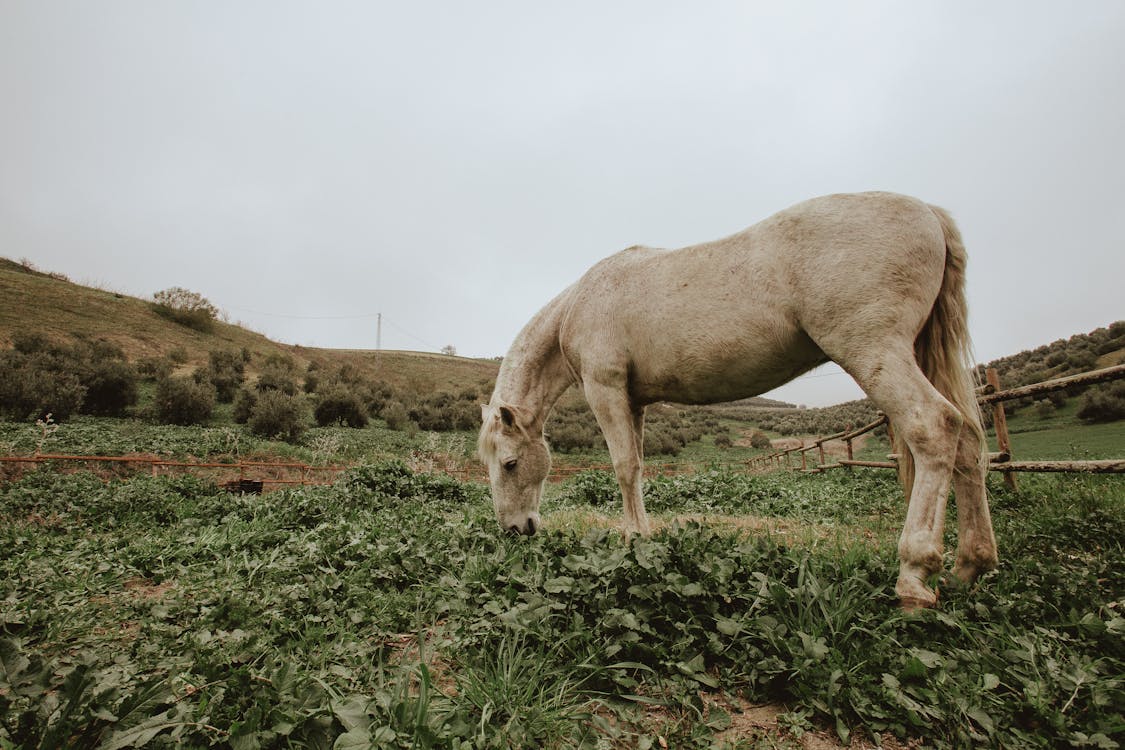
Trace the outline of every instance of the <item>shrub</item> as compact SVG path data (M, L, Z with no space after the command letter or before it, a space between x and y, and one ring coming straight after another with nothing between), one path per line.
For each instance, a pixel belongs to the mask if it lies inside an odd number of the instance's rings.
M251 389L245 388L240 390L234 400L232 413L232 417L235 422L241 424L246 424L249 420L254 408L257 404L258 397L256 392Z
M11 419L18 420L42 419L51 413L55 422L63 421L79 410L86 396L86 389L75 374L53 366L53 359L48 355L38 354L31 357L10 353L0 359L0 413Z
M417 430L418 426L412 421L406 408L399 400L392 400L385 405L380 412L379 416L384 420L389 429L399 431L410 431Z
M69 346L53 345L40 336L25 335L16 337L14 349L2 355L3 373L0 378L0 411L15 418L42 418L48 412L60 421L77 412L99 415L118 415L137 402L137 373L126 361L120 348L103 341L79 341Z
M257 435L273 439L279 439L291 442L297 441L307 428L307 418L303 402L297 396L288 394L278 390L267 390L260 393L247 423L251 432Z
M684 446L684 442L679 433L663 424L646 425L644 433L644 454L650 456L660 455L677 456Z
M381 414L386 405L394 400L398 400L394 390L390 385L385 382L380 380L370 384L367 389L367 409L370 414Z
M213 329L218 311L202 294L179 287L172 287L158 292L152 296L155 313L176 323L206 333Z
M758 449L768 449L772 447L772 444L768 436L762 430L754 430L751 436L750 441L751 447Z
M172 373L174 369L174 365L171 360L165 357L146 357L138 360L135 364L136 372L143 378L154 381L169 377Z
M158 380L154 406L154 414L157 421L164 424L189 425L205 423L211 416L215 401L215 390L209 383L198 383L193 378L184 376L174 377Z
M206 372L206 379L215 387L218 401L222 403L229 403L233 401L236 393L245 380L245 362L240 354L232 351L211 351L209 355L209 363Z
M209 332L213 327L213 323L218 311L209 301L200 294L178 287L173 287L153 294L153 309L161 316L187 327L203 332Z
M1104 385L1087 391L1077 413L1079 418L1089 422L1108 422L1125 419L1125 381L1120 380L1110 385Z
M597 426L571 421L550 427L549 440L552 448L564 453L588 451L600 446L604 448L604 441Z
M410 418L423 430L436 431L471 430L480 426L480 410L474 395L470 400L461 399L445 392L438 392L416 402L408 411Z
M728 433L720 433L714 437L714 445L719 448L731 448L733 445L733 441L731 437Z
M137 403L138 398L137 373L134 367L122 360L103 359L90 362L82 376L86 391L81 412L101 416L119 416L125 413L127 408Z
M181 346L177 346L170 350L167 354L167 359L175 365L182 365L187 363L190 358L190 354L187 349Z
M360 428L367 427L368 417L363 401L355 391L338 385L332 387L321 396L314 410L314 418L319 426L326 426L338 423L342 423L349 427Z
M256 387L260 392L275 390L290 396L297 394L296 375L296 368L292 359L274 354L267 358L259 375Z

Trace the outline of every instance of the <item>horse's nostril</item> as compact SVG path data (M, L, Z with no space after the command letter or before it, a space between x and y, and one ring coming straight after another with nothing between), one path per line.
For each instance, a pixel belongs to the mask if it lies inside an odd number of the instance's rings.
M529 536L535 534L537 529L534 518L529 518L527 522L526 528L526 532Z

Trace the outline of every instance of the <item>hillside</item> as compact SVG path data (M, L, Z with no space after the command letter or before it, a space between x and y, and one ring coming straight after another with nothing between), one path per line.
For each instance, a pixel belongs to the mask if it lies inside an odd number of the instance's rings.
M311 362L328 371L349 364L367 378L383 380L395 386L415 391L472 389L483 392L489 390L499 367L496 361L417 352L319 349L281 344L253 331L216 320L212 332L204 333L179 325L155 313L150 301L71 283L59 274L45 273L0 257L0 348L8 348L17 333L37 333L62 344L76 337L107 340L122 349L130 361L165 356L177 350L188 355L182 369L189 370L207 363L209 351L246 349L251 353L250 373L272 353L291 356L302 372Z

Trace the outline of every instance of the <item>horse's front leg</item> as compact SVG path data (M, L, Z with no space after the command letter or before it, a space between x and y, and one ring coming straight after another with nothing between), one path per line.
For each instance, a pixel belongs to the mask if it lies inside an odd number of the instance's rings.
M633 407L624 388L625 379L623 374L619 377L610 374L597 378L587 378L583 389L588 402L605 437L623 498L625 531L627 535L637 534L648 535L651 531L642 496L643 456L643 427L644 411Z

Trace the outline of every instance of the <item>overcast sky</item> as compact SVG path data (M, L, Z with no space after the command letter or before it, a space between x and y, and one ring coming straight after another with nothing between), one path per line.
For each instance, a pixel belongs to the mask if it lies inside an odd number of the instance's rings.
M982 362L1125 318L1125 2L565 2L204 2L0 0L0 254L138 297L177 285L199 292L239 321L282 342L323 347L374 348L380 311L383 347L434 351L449 343L466 356L501 356L527 318L600 258L635 243L674 248L728 235L807 197L873 188L909 193L951 210L970 251L969 304L977 357ZM853 381L831 364L771 395L821 406L860 396Z

